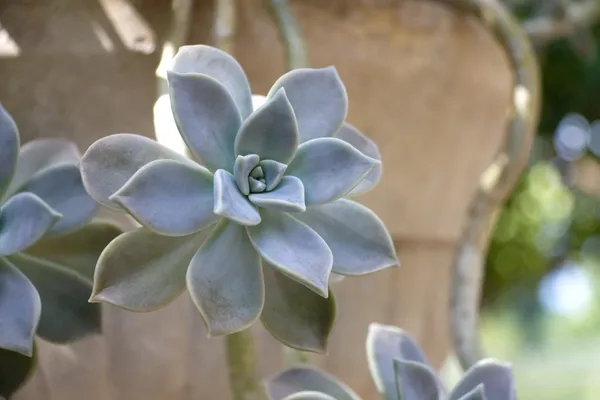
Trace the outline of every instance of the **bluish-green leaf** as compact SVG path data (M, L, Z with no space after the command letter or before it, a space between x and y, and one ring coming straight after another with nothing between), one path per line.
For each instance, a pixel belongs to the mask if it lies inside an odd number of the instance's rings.
M0 399L10 399L13 394L32 376L37 364L37 351L34 344L33 356L29 357L19 353L0 348Z
M512 400L516 399L516 395L515 384L512 369L509 364L490 359L486 359L477 363L467 371L451 392L449 396L449 400L458 400L465 395L480 385L484 387L485 398L488 400Z
M278 79L270 90L267 97L272 98L283 87L295 113L298 125L300 142L304 142L311 139L333 135L342 126L347 114L348 101L345 88L335 68L332 66L324 68L316 69L306 68L292 70Z
M333 253L333 271L339 274L348 275L361 275L371 273L398 264L393 241L383 223L372 211L358 203L345 199L341 199L325 205L307 208L306 212L297 214L296 217L314 229L325 241Z
M62 216L53 210L37 196L31 193L24 192L13 196L0 208L0 256L13 254L21 251L37 242Z
M259 317L263 307L265 296L262 270L259 256L250 243L245 228L231 221L222 219L192 259L187 274L187 285L191 298L200 312L206 325L210 336L235 333L248 328Z
M345 122L335 136L349 143L363 154L374 159L381 161L381 155L377 145L375 142L363 134L357 129L357 128ZM371 190L379 181L382 175L382 164L380 163L375 166L360 182L357 186L352 189L347 195L350 196L357 196Z
M267 262L263 262L264 268L266 299L261 318L264 326L275 338L289 347L309 352L326 353L328 339L332 329L336 313L336 306L334 297L331 292L328 298L324 298L296 281L277 271L277 269Z
M438 379L434 371L428 365L406 360L393 360L396 379L396 388L389 388L390 392L387 392L388 388L386 388L385 399L394 400L439 400L441 397L438 383Z
M277 187L281 181L287 169L287 165L278 162L273 160L263 160L259 163L263 171L266 184L266 190L270 191Z
M481 384L474 389L470 392L461 397L459 400L487 400L483 384Z
M171 104L175 120L182 136L192 153L202 161L210 170L215 171L221 168L232 172L235 160L234 149L235 138L242 122L242 117L231 95L223 85L210 76L195 74L179 74L175 72L168 72L168 76Z
M9 261L5 257L0 257L0 348L16 352L28 357L32 355L34 338L41 312L41 305L40 298L33 284Z
M20 143L18 130L15 121L0 103L0 200L1 200L11 181L17 161Z
M261 217L255 206L249 201L247 197L243 196L238 188L233 175L224 170L217 170L214 175L214 202L213 211L216 214L234 221L240 224L249 226L261 223Z
M300 179L293 176L285 176L278 186L273 191L251 194L248 199L254 204L260 207L271 210L285 212L301 212L306 210L304 198L304 188Z
M76 165L80 158L80 154L76 145L68 140L55 138L46 138L42 139L36 139L26 143L21 147L14 175L9 187L8 192L10 194L18 191L37 174L49 167L60 165Z
M37 333L41 337L51 342L60 343L68 343L92 334L97 334L101 332L101 305L88 303L89 296L92 290L92 281L85 278L71 270L49 261L23 254L16 254L9 257L9 261L15 265L34 285L38 292L42 303L42 311Z
M248 181L251 194L252 193L260 193L264 191L266 187L266 185L264 181L264 179L257 179L250 177L249 177Z
M75 165L63 164L46 168L42 171L34 176L21 190L33 193L40 198L54 210L63 216L58 222L51 227L47 234L63 234L71 232L81 227L89 221L98 209L98 205L87 193L83 185L79 169Z
M251 242L264 259L274 266L280 272L301 283L323 297L328 297L328 281L332 266L332 254L325 242L317 233L305 224L285 213L265 211L261 212L262 220L261 225L248 227L247 228Z
M345 141L335 138L318 138L301 144L293 160L285 173L298 177L305 186L306 205L316 205L330 202L342 197L350 191L377 165L379 161L366 156Z
M93 221L77 231L64 235L48 237L44 237L26 250L26 253L35 257L48 260L70 269L91 281L93 280L96 264L102 252L110 242L122 233L122 229L110 222L106 221Z
M394 368L394 360L410 361L427 365L426 359L423 353L417 344L402 330L397 327L372 323L369 327L366 344L367 358L370 371L377 388L380 394L385 395L390 393L397 394L396 383L396 374Z
M181 74L202 74L207 75L217 80L226 88L233 98L244 120L252 112L253 108L251 97L251 92L248 80L242 68L235 58L223 51L213 47L204 45L190 45L180 47L173 60L171 70Z
M176 237L162 236L143 228L127 232L119 236L108 245L100 257L95 273L93 290L91 301L97 302L102 301L128 310L142 312L155 310L164 306L173 300L185 290L185 279L188 266L191 259L213 227L209 227L204 230L190 236Z
M280 89L268 100L266 104L256 111L245 120L237 136L235 143L235 151L237 155L257 154L263 160L273 160L285 164L289 163L293 157L298 145L298 128L293 110L284 89Z
M129 181L110 198L128 211L139 223L151 230L163 235L172 236L183 236L195 233L216 222L219 217L213 213L213 175L202 166L170 160L157 160L146 165L133 175Z
M119 189L143 166L158 159L169 159L192 163L187 158L148 138L133 134L115 134L101 139L92 144L81 158L80 167L84 185L90 196L102 205L118 211L122 211L122 207L108 199Z
M267 391L268 395L271 400L280 400L297 393L305 391L313 391L322 393L330 396L337 400L360 400L359 396L356 394L346 385L333 376L325 372L314 367L306 366L291 367L270 379L266 383Z
M250 192L250 189L248 181L250 174L253 170L258 164L260 159L258 155L254 154L248 154L246 155L238 155L235 162L234 167L234 177L239 190L242 194L247 196Z

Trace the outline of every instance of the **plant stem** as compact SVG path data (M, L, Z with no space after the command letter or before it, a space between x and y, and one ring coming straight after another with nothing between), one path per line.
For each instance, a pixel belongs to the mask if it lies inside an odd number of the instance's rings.
M226 336L226 348L230 385L232 393L233 400L265 400L266 398L261 385L259 384L254 341L250 329Z

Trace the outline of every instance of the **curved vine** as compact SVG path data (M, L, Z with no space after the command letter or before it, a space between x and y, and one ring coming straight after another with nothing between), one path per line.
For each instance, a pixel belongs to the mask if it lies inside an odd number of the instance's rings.
M514 74L511 109L506 138L502 147L490 166L482 175L478 188L469 206L466 222L453 264L451 288L450 315L453 344L461 366L466 370L483 357L484 353L478 333L479 302L483 280L483 267L493 225L503 203L513 190L527 163L539 120L540 86L539 68L533 47L527 34L501 2L497 0L435 0L474 17L495 36L498 43L503 47Z

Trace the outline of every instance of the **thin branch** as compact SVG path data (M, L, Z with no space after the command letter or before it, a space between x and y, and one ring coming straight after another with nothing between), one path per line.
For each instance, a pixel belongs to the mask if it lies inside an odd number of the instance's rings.
M266 0L274 20L278 27L280 39L284 46L286 54L287 68L290 70L300 68L307 67L309 63L302 34L298 23L290 8L289 4L287 0Z
M483 279L483 269L492 227L504 201L513 190L519 177L526 166L539 119L540 84L539 69L534 51L527 35L516 20L498 0L437 0L476 17L495 37L497 41L504 49L514 74L513 94L510 119L504 144L493 163L482 175L479 187L470 205L466 222L453 266L453 276L450 307L451 317L451 328L455 350L462 367L466 369L485 356L478 334L478 319L480 298Z

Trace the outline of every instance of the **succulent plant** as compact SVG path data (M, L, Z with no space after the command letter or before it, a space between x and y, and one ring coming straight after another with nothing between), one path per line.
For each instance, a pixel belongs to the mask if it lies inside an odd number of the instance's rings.
M396 327L372 323L369 328L366 347L370 371L379 393L386 400L516 400L516 394L512 369L509 364L490 359L482 360L469 369L449 394L445 390L439 377L427 361L420 347L402 330ZM270 400L332 400L360 400L360 397L345 384L329 374L316 368L308 366L295 366L280 373L265 383Z
M100 307L87 303L92 286L93 267L103 247L119 233L118 229L107 223L88 223L97 209L97 205L85 192L77 165L79 154L77 148L68 141L56 139L33 140L21 147L16 123L0 104L0 396L9 397L25 380L35 365L34 338L36 334L48 341L59 343L67 343L100 330Z
M274 337L289 346L309 351L324 351L336 309L328 287L331 271L344 275L362 275L398 264L392 241L381 220L371 210L345 197L364 193L376 184L382 171L376 144L344 121L347 113L347 94L335 68L293 70L278 79L266 97L253 97L263 104L255 110L248 79L235 58L215 48L199 45L181 47L168 72L171 105L175 122L193 157L187 158L150 139L132 134L115 134L99 140L90 147L81 159L83 182L90 195L102 205L128 213L142 226L115 239L101 255L95 274L92 301L104 301L132 311L149 311L166 305L187 288L208 329L209 336L234 333L246 329L259 318Z

